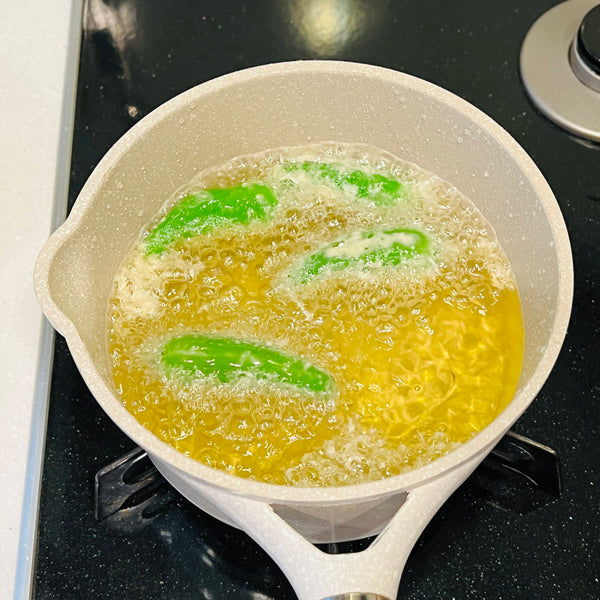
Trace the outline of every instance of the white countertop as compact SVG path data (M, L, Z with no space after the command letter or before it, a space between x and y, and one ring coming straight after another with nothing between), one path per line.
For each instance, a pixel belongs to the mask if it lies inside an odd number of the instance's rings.
M25 553L21 533L24 493L37 490L36 480L27 481L27 461L33 422L44 423L45 415L36 414L44 400L50 353L39 353L43 331L48 342L50 329L44 322L32 289L33 266L37 255L53 226L55 200L64 205L69 168L68 159L78 41L80 0L44 3L34 0L23 0L3 5L3 33L0 37L0 130L2 143L0 166L1 204L0 235L2 308L0 330L0 372L2 376L0 436L0 599L19 598L15 578L19 556L24 557L25 568L31 561L30 553ZM35 498L25 498L29 508L37 503ZM40 366L46 366L46 373L39 377Z

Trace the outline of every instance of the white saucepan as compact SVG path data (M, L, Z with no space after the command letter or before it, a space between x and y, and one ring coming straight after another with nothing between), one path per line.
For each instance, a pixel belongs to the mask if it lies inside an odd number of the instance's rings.
M67 221L50 238L39 257L35 272L35 287L41 306L54 327L65 337L77 366L97 401L120 428L147 452L159 470L182 494L210 514L245 531L266 549L286 574L301 600L394 598L405 561L422 530L441 505L483 459L532 401L552 369L566 332L572 300L573 272L568 236L559 207L546 181L527 154L499 125L464 100L432 84L405 74L367 65L328 61L311 61L267 65L227 75L194 88L165 103L133 127L102 159L85 185ZM422 468L380 481L353 486L311 489L279 486L238 478L203 465L177 452L145 429L121 404L113 388L108 360L105 317L114 273L141 228L151 219L165 200L201 169L250 152L318 141L358 142L378 146L449 181L471 199L492 223L516 274L524 314L525 350L522 373L513 402L485 430L451 453ZM310 542L336 542L378 534L376 541L363 553L325 555Z

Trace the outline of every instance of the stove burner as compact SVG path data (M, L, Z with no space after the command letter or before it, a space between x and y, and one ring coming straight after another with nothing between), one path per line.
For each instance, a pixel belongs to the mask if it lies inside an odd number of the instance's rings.
M95 479L95 515L97 520L106 522L114 527L132 532L139 531L153 520L170 509L176 502L179 494L164 479L141 448L136 448L97 472ZM518 512L523 513L538 507L540 501L534 501L528 489L524 489L525 497L530 499L525 509L522 501L515 503L516 490L508 486L510 475L517 475L521 480L526 479L547 496L558 498L562 489L558 459L555 450L512 432L508 432L495 447L471 477L480 487L486 488L486 496L493 504ZM345 543L317 545L320 549L331 554L350 551L359 551L367 547L374 537ZM490 478L489 471L499 474L501 486L497 486L498 478ZM505 501L507 495L513 498L513 503Z
M556 6L541 16L530 29L522 46L520 60L521 76L526 89L535 105L550 119L563 128L579 136L600 143L600 5L597 0L570 0Z
M571 66L576 76L586 85L597 92L600 92L600 4L586 14L580 26L575 40L571 46L569 57Z

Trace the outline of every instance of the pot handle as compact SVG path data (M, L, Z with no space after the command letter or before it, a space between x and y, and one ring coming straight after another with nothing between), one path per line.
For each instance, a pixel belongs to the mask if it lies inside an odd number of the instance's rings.
M408 491L406 499L384 529L367 549L360 552L330 555L321 551L299 533L277 514L269 504L204 485L203 494L264 549L280 567L290 582L300 600L391 600L396 597L401 574L407 559L419 536L438 509L471 473L486 454L479 454L458 467L421 486Z

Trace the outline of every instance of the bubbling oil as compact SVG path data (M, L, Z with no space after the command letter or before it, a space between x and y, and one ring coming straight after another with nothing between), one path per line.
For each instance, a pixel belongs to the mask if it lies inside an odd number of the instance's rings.
M424 464L452 450L488 425L511 401L519 378L523 349L523 326L519 299L513 273L489 223L468 199L438 177L380 150L360 145L325 144L275 150L242 157L202 173L174 196L135 243L116 276L108 313L109 349L115 388L128 410L153 433L183 453L207 465L240 476L283 485L320 486L353 484L384 478ZM336 390L326 397L248 377L225 384L207 376L184 381L167 377L158 366L162 344L171 336L189 332L225 336L269 344L309 360L331 375ZM162 255L145 255L144 240L150 227L186 193L254 181L266 182L276 190L279 203L268 222L226 226L180 241ZM335 271L300 284L292 275L296 266L307 254L354 231L398 226L422 230L432 242L429 254L393 267L380 265ZM303 171L286 169L286 164L310 160L333 163L370 174L381 173L401 181L405 193L394 202L379 207L350 185L333 186Z

